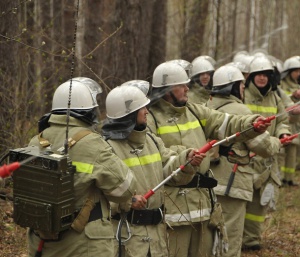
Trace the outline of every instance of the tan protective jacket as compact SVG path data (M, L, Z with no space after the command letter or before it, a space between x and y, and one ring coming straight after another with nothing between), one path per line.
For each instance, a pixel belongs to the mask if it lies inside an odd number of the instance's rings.
M109 201L121 203L130 199L137 188L137 183L130 169L113 153L111 148L98 133L91 133L79 140L69 151L69 155L72 161L72 164L76 166L75 183L75 205L77 209L81 208L91 192L95 203L100 201L103 218L91 222L86 225L83 232L79 233L72 230L66 233L61 241L46 243L43 250L43 256L47 257L52 256L73 256L74 253L80 252L82 256L86 255L93 256L99 256L99 253L104 253L108 256L113 256L113 244L114 236L113 227L110 218ZM66 115L54 115L52 114L49 121L50 127L43 131L42 137L52 143L51 150L55 151L64 145L66 134ZM87 124L70 116L69 131L69 137L82 130L90 129ZM30 141L29 145L40 146L37 136ZM29 242L36 242L35 237L31 232ZM37 249L38 245L30 245L30 249L33 251ZM109 240L109 243L102 244L103 240Z
M158 137L153 134L149 136L145 131L137 131L133 130L129 136L123 140L108 140L114 151L133 172L138 181L136 190L136 194L143 195L161 183L161 182L181 165L187 162L186 157L190 150L182 151L178 157L177 153L165 147L163 141ZM164 235L159 233L163 230L164 225L163 223L156 225L141 225L137 226L133 225L129 225L133 236L138 236L138 239L130 239L142 241L145 238L149 238L149 247L146 248L146 252L141 252L138 256L146 256L149 248L150 247L151 256L162 256L162 252L166 250L166 246ZM189 164L185 167L184 172L181 171L168 182L169 185L175 185L186 184L191 181L196 170L197 169ZM147 200L147 209L159 209L164 203L164 185ZM120 211L120 209L128 211L130 207L123 204L118 206L114 204L112 212L113 214ZM121 235L126 238L125 224ZM117 227L118 221L113 221L116 229Z
M245 90L245 105L253 112L251 113L260 114L265 117L280 114L276 119L271 121L271 126L269 126L268 131L270 135L279 138L283 134L291 134L288 124L288 116L286 112L283 104L280 98L276 92L270 89L264 97L252 82L250 82L248 87ZM254 186L256 189L261 188L268 179L272 177L274 181L279 185L281 185L280 179L278 178L277 171L278 164L277 163L277 157L275 154L273 157L267 158L263 158L259 156L254 157L253 168L255 171L254 182Z
M236 153L241 156L245 156L249 150L266 158L278 153L281 146L280 140L278 138L272 137L267 132L243 143L241 142L233 144L232 147ZM238 168L235 174L234 181L230 189L229 194L230 197L248 201L252 201L253 193L253 174L254 172L249 165L238 165ZM248 115L253 113L243 104L241 100L232 95L228 96L215 95L207 103L207 107L226 113L235 114ZM220 156L220 163L217 165L212 164L211 167L219 184L214 188L216 195L224 195L228 184L229 178L234 166L234 163L229 162L225 156Z
M293 105L295 103L300 101L300 99L296 99L296 98L292 96L293 92L299 89L300 89L299 85L293 81L289 75L288 75L283 79L281 80L280 85L281 94L280 95L286 108ZM289 121L291 130L293 134L296 133L300 132L300 115L294 115L290 113L289 116ZM293 144L295 144L299 145L300 143L299 137L292 141ZM290 102L287 101L290 100Z
M199 104L187 103L187 107L175 107L161 98L156 104L150 107L151 115L148 115L148 124L151 131L157 134L164 141L165 145L179 152L186 147L201 148L206 144L208 138L215 139L221 139L250 127L252 123L257 116L252 115L234 116L215 111ZM207 189L192 188L166 187L166 192L171 197L167 197L165 202L167 210L166 219L170 225L187 225L191 222L198 222L210 219L211 205L209 194ZM208 155L200 165L199 171L203 174L210 168L210 160ZM239 140L246 140L254 137L259 134L252 130L237 139Z
M208 100L210 96L211 90L206 89L202 86L197 83L193 83L189 88L188 95L189 102L194 103L201 104L205 104Z
M280 86L285 93L290 97L293 102L297 102L300 101L300 99L298 99L291 95L297 90L300 89L300 85L293 81L289 74L285 77L285 78L280 81Z

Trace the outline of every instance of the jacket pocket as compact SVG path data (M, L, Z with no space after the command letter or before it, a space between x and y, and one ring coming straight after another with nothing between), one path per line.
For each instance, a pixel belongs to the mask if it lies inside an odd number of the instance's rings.
M114 238L113 225L112 227L111 221L98 219L98 220L90 222L85 226L85 235L90 239L109 239Z

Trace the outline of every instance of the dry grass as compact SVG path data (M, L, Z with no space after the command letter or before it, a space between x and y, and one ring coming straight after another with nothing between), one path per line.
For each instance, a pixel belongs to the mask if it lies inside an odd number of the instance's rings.
M280 189L280 197L279 201L277 205L277 212L269 213L266 220L262 237L263 249L259 251L255 251L243 252L242 257L299 257L300 255L300 187L284 187ZM299 170L296 175L296 179L299 184Z
M265 222L263 237L263 248L261 251L249 252L243 252L242 257L299 257L300 255L300 187L298 188L280 188L281 192L279 201L276 212L269 213ZM12 205L10 201L5 201L0 199L0 257L26 257L26 230L14 224L12 218ZM297 181L300 182L300 175L297 173Z

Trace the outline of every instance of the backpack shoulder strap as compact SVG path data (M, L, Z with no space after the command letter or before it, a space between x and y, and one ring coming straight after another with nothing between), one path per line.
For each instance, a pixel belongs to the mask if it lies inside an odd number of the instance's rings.
M68 142L69 148L73 147L77 142L86 136L92 133L94 133L90 130L86 129L78 132L71 137L68 138ZM41 146L45 148L46 147L50 146L51 144L48 140L42 137L42 132L38 134L38 139Z

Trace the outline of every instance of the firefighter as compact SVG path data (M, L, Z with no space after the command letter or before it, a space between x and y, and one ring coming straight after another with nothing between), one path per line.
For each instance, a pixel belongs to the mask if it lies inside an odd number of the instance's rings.
M100 256L114 256L114 236L112 224L110 218L109 201L118 202L131 202L132 196L138 186L132 172L113 152L111 148L99 134L93 131L93 126L98 120L98 107L96 96L103 91L98 83L89 78L79 77L63 83L57 88L53 97L51 114L42 119L40 127L44 129L39 136L35 136L30 142L29 146L39 146L42 151L44 142L50 142L46 150L61 154L64 150L63 146L66 136L67 113L69 113L69 124L68 129L69 141L75 143L68 151L72 164L76 166L75 183L75 205L76 211L74 215L75 219L72 225L72 229L66 230L57 235L51 235L44 231L28 230L29 256L34 256L38 248L43 244L42 257L59 256ZM67 108L70 99L70 109ZM68 97L71 92L71 98Z
M159 65L155 70L153 74L153 88L151 92L151 98L156 99L161 98L150 105L149 111L148 124L149 130L161 137L167 147L179 152L188 147L203 147L206 143L208 138L215 139L221 139L238 131L251 127L254 120L260 120L259 115L239 116L230 115L212 110L199 104L189 103L187 95L189 89L187 85L190 81L184 69L179 65L166 62ZM216 231L214 226L209 227L209 224L215 200L212 188L216 185L211 177L211 173L209 170L210 160L207 156L203 161L200 166L197 174L189 184L182 186L165 186L166 196L165 204L166 210L166 222L169 227L168 231L170 248L170 256L211 256L213 248L213 233ZM258 131L252 130L242 135L238 140L244 140L252 138L264 132L269 124L269 123L259 125ZM215 247L218 247L217 242Z
M146 106L150 101L145 95L150 82L139 80L133 81L129 81L114 89L107 95L106 102L107 119L102 127L103 133L107 141L112 147L114 151L133 172L138 180L138 185L136 189L137 194L144 194L150 189L156 186L181 165L192 159L191 164L198 166L206 154L194 155L194 151L190 149L182 151L178 157L177 153L165 147L161 139L146 131L148 110ZM146 257L147 256L168 256L166 240L166 229L163 220L163 205L164 203L163 186L147 201L144 197L138 196L134 196L131 205L121 204L112 204L112 219L116 233L118 236L122 216L126 215L128 226L124 225L128 230L122 231L122 238L117 236L118 240L128 240L122 244L122 256ZM192 179L196 169L189 165L184 170L174 177L167 183L174 186L187 183ZM116 254L120 254L119 243L116 242ZM131 233L131 237L127 239L129 230Z
M242 143L242 142L231 144L227 146L222 145L218 148L211 149L217 151L218 155L214 154L215 158L218 158L218 162L211 162L211 169L213 170L215 177L218 181L218 185L214 189L219 203L221 203L229 242L229 251L222 256L229 257L234 256L241 257L241 251L244 223L244 219L246 212L246 203L252 201L253 189L253 171L249 165L250 159L250 151L254 152L266 158L278 153L281 146L280 140L275 137L270 137L269 133L266 132L255 138ZM243 104L244 94L244 77L241 71L236 67L231 64L218 68L213 75L213 85L210 99L207 103L207 107L226 113L235 114L248 115L253 113ZM229 180L233 172L235 172L233 183L231 186Z
M211 91L212 83L212 78L214 70L214 68L213 64L209 61L208 57L202 57L202 56L195 58L192 62L191 72L190 77L191 75L190 89L188 93L189 101L191 102L203 104L204 102L205 104L208 99Z
M300 73L300 56L294 56L289 58L284 62L283 66L283 70L281 76L280 86L285 93L289 96L290 100L295 103L300 101L300 89L299 85ZM292 144L288 145L285 149L285 160L280 168L283 174L282 182L284 186L299 186L299 184L294 181L294 177L296 169L297 163L297 147L299 147L299 139L295 139ZM299 115L290 115L290 124L292 133L298 133L300 129L300 124Z
M275 210L275 206L279 191L278 189L281 183L278 171L277 154L269 158L263 158L259 156L255 157L251 166L255 172L254 177L254 190L252 202L247 202L243 240L243 248L246 250L261 250L261 237L262 227L267 210ZM288 127L288 117L283 104L280 98L276 92L277 84L272 63L267 57L259 56L254 58L250 64L250 74L246 80L245 97L245 105L255 114L259 114L264 116L279 115L271 124L268 131L272 137L282 138L291 133Z

